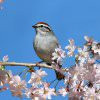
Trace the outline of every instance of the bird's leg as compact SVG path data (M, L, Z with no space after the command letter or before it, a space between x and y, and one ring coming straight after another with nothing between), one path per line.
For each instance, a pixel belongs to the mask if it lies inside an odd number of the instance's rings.
M45 61L40 61L36 63L36 66L39 66L37 65L44 62ZM39 67L38 67L39 69L41 68Z

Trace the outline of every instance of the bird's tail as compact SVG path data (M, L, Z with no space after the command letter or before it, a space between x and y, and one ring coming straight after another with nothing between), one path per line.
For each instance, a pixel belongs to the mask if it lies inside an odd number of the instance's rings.
M58 71L55 71L56 75L56 78L59 80L61 80L65 78L65 75L62 73ZM63 66L60 65L59 67L61 68Z
M60 80L64 79L65 76L61 73L57 71L55 71L56 75L56 77L59 81Z

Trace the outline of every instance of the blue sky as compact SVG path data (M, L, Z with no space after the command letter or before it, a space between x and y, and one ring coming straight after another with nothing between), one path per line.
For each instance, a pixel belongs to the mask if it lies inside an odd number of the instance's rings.
M63 49L68 43L68 39L73 38L75 41L77 45L81 45L85 42L83 38L85 35L93 37L95 40L100 41L100 0L12 0L5 0L5 2L1 5L4 9L0 11L0 58L1 60L4 55L9 55L9 61L24 62L37 62L41 60L36 56L36 55L33 49L32 43L35 35L35 31L32 29L32 25L40 21L43 21L48 23L53 29ZM9 100L7 99L11 100L16 99L14 100L19 100L18 98L14 97L12 97L9 91L5 91L7 92L0 93L0 99ZM6 68L10 69L15 73L19 72L23 70L23 68L19 67L8 67ZM66 100L67 96L66 98L58 97L53 97L53 100ZM55 75L50 71L48 71L49 75ZM70 62L66 64L70 65ZM49 77L50 81L52 78L50 79Z

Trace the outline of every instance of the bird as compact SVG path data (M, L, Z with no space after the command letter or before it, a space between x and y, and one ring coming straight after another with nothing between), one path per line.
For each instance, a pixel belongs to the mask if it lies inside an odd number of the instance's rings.
M59 47L59 43L57 38L54 33L51 27L47 23L43 22L40 22L36 23L36 24L32 26L35 30L36 34L33 42L33 47L38 57L44 62L45 62L50 65L52 64L52 53L54 53L55 49ZM60 80L64 79L64 75L57 71L55 71L56 75L56 77L59 81ZM58 66L61 67L61 65Z

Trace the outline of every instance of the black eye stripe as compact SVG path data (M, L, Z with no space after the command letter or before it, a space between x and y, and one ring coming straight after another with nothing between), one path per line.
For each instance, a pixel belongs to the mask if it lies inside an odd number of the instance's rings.
M46 26L41 25L38 27L44 27L50 31L52 30L50 28Z
M49 27L43 26L46 28L50 31L51 31Z

